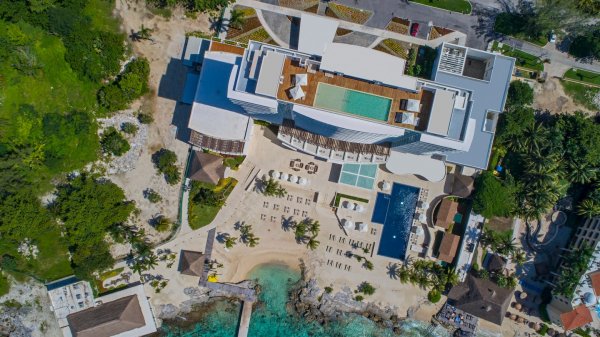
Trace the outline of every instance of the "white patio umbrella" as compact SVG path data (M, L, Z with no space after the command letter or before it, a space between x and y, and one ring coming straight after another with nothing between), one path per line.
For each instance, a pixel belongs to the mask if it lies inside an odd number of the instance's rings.
M419 225L416 229L416 233L414 233L418 236L422 236L424 235L424 231L422 227L420 226Z
M426 214L423 213L419 215L419 221L423 223L427 222L426 221Z
M304 177L300 177L298 183L301 185L307 185L308 181L308 179Z
M362 232L367 232L368 230L368 224L366 223L360 223L359 226L359 231Z
M404 112L406 113L402 113L402 123L407 124L414 124L414 119L415 115L412 113L408 113Z
M423 202L421 206L421 208L426 209L428 209L430 205L428 202Z
M296 100L300 99L305 97L305 94L303 90L300 85L295 85L290 91L290 93L293 99Z
M364 206L360 204L355 204L355 211L359 212L359 213L364 211Z
M350 209L351 207L351 203L348 201L344 201L343 203L343 207L347 209Z
M298 181L298 177L294 175L290 175L289 177L289 181L293 183L296 183Z
M287 180L289 176L287 173L282 173L280 177L282 180Z
M343 227L347 230L353 229L354 227L354 223L351 221L347 219L344 219L343 222Z
M277 171L274 170L270 172L271 176L272 177L277 179L278 178L279 178L281 173Z
M385 181L383 181L382 185L382 189L387 191L388 190L391 188L391 184L389 182Z
M295 74L294 77L294 81L296 86L308 85L308 75L303 73L301 74Z

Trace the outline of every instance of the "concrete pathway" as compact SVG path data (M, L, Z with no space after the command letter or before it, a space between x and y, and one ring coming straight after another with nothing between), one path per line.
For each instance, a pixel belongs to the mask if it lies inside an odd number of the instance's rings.
M218 37L221 39L225 39L227 34L228 28L229 28L228 23L231 17L231 11L233 6L229 4L224 10L224 11L221 22L221 30L219 33Z
M181 207L181 226L178 235L186 234L194 230L190 227L188 219L189 201L189 196L190 192L189 188L185 188L182 194ZM189 178L186 178L185 181L184 186L189 186L190 182Z
M247 337L249 329L252 310L253 302L246 301L243 303L243 307L241 315L239 327L237 337Z
M377 37L390 38L414 44L425 45L432 47L436 47L445 42L450 42L462 44L466 43L466 34L456 31L452 33L433 40L426 40L377 28L341 20L338 20L340 28L348 29L357 32L365 34L373 35ZM299 17L306 12L290 8L282 7L254 0L237 0L237 4L255 8L262 11L275 13L287 16ZM281 36L277 33L283 34L287 34L287 29L279 27L269 27L273 33L275 28L279 32L275 32L282 41L287 42L288 47L290 42L290 37ZM269 24L265 16L265 23ZM289 32L291 33L291 22Z

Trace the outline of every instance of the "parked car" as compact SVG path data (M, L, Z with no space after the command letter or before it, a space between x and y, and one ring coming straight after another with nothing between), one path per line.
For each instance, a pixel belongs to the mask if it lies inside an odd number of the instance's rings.
M416 36L419 30L419 24L417 23L413 23L411 26L410 31L410 35L412 36Z
M554 44L555 43L556 43L557 36L556 35L552 30L549 35L549 42Z

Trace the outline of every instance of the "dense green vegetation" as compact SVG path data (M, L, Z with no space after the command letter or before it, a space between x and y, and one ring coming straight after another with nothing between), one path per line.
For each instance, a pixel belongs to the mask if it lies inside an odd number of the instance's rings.
M516 207L516 190L514 182L512 182L512 177L508 176L510 179L503 181L496 177L490 171L485 171L476 179L476 193L473 202L473 210L477 213L482 215L487 218L491 218L496 216L505 217L513 213Z
M410 0L410 1L443 9L461 13L466 14L471 14L471 5L469 1L463 0Z
M158 9L169 9L176 6L183 6L187 10L191 12L195 12L199 11L203 12L210 11L220 10L224 8L229 4L233 2L232 0L148 0L147 3L152 7Z
M149 63L145 58L139 58L128 63L124 70L113 83L104 87L99 91L98 96L99 103L109 111L114 111L124 109L133 101L148 92L148 77L150 72Z
M589 263L594 253L594 249L584 245L581 249L573 250L564 255L563 258L562 266L560 275L555 279L553 293L563 295L566 297L572 297L576 288L579 284L581 276L586 272Z
M569 47L569 53L577 57L585 58L590 57L597 59L600 59L600 24L597 24L596 26L590 29L585 30L580 34L575 37Z
M177 166L177 156L173 151L163 148L152 155L152 160L155 166L159 173L163 174L165 179L169 184L173 185L179 182L181 178L181 175Z
M2 270L20 279L24 276L30 276L44 282L73 274L90 279L92 273L112 266L112 261L105 238L108 229L125 222L134 206L125 201L122 190L110 182L96 179L85 174L65 182L65 173L80 170L87 164L97 159L101 149L96 117L107 115L113 108L99 105L99 91L103 86L124 88L128 102L135 96L147 90L147 75L147 65L143 60L130 63L123 74L118 75L128 53L125 37L119 30L120 23L111 14L115 2L104 0L69 0L33 1L7 0L0 2L0 152L0 249ZM56 200L48 206L42 204L40 196L52 190L57 183ZM113 153L122 152L123 147L113 147L114 142L105 138L101 148Z
M109 246L104 237L111 227L119 226L126 222L135 207L133 203L126 200L124 193L119 187L110 181L100 180L87 175L83 174L62 185L58 186L56 201L51 208L64 224L70 251L72 255L72 264L76 275L89 279L94 271L103 270L112 267L113 259L109 251Z
M574 102L583 106L592 111L595 111L600 108L594 103L594 97L600 92L600 88L592 87L588 85L567 81L564 80L560 82L566 94L573 99Z
M455 270L449 267L445 267L431 260L416 260L399 266L395 265L388 267L388 272L391 276L396 278L402 283L410 283L418 286L424 289L437 290L435 291L443 292L448 288L453 286L459 283L458 276L455 271Z
M534 110L528 106L530 102L530 94L524 86L517 90L517 84L512 83L511 93L522 92L521 96L512 98L509 102L498 126L496 142L495 146L506 150L507 154L503 163L505 170L499 175L505 184L515 185L517 205L513 213L529 220L537 219L570 191L594 190L593 185L597 180L600 163L600 126L592 119L580 113L570 114L546 115L536 117ZM502 205L502 209L508 209L510 205Z
M130 146L126 139L122 136L120 132L113 127L110 127L106 130L105 130L100 141L102 147L102 151L107 154L111 154L116 156L120 156L130 150Z

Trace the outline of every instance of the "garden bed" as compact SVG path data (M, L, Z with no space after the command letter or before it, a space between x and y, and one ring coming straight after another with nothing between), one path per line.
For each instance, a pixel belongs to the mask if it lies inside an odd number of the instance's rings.
M225 202L227 198L237 183L237 180L230 178L220 179L219 184L215 185L194 181L189 195L188 208L188 218L189 224L192 229L198 229L211 223L214 219ZM202 188L211 190L214 194L222 195L223 198L222 203L214 204L198 202L195 197Z
M452 11L464 14L470 14L472 9L470 2L465 0L411 0L409 1L429 6L438 8Z
M453 32L454 31L446 28L441 27L433 26L432 25L428 39L431 40L444 36Z
M385 29L389 31L395 32L401 34L408 34L409 27L410 25L410 21L406 19L404 19L397 17L393 17L391 21L388 24Z
M564 74L564 78L570 79L591 84L591 85L600 86L600 73L597 73L575 68L571 68Z
M497 41L494 41L492 47L492 51L498 51L507 56L514 57L516 60L515 66L522 68L540 72L544 70L544 64L540 58L525 52L518 49L513 48L507 45L502 45L501 48Z
M319 0L279 0L279 5L283 7L286 7L295 9L300 10L306 10L307 8L316 7L318 6ZM316 9L315 12L316 14Z
M333 17L343 20L352 22L362 24L366 23L371 17L373 13L371 11L359 9L334 3L329 3L326 12L326 16Z
M408 50L410 49L410 45L404 42L392 39L385 39L373 49L387 53L391 55L406 59L408 58Z
M240 43L247 44L249 40L268 43L274 42L268 33L261 24L257 16L256 11L252 8L241 6L237 6L233 8L244 13L244 20L243 25L239 29L230 27L227 34L227 39Z

